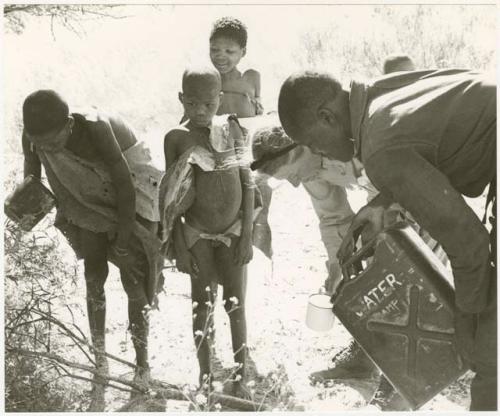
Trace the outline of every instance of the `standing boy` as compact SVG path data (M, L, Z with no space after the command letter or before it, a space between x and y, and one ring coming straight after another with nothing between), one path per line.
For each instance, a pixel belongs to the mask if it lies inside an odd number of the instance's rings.
M223 284L223 300L230 322L234 359L238 366L233 384L233 393L239 395L244 394L245 364L247 353L247 341L245 311L245 265L252 259L252 229L254 198L254 189L249 169L242 160L241 151L244 146L242 133L236 120L224 118L223 125L218 125L221 119L213 120L221 99L221 76L215 69L201 69L185 70L182 81L182 92L178 94L188 120L166 134L164 143L167 175L183 160L187 160L193 171L194 194L181 218L176 220L173 230L173 243L177 267L181 271L190 274L193 305L193 332L200 369L199 381L201 386L210 386L212 376L210 360L209 329L214 297L211 291L212 282Z

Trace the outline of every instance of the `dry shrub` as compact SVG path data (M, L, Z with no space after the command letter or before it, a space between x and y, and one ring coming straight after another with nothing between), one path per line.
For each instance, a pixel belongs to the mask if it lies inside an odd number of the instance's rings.
M23 356L11 350L18 349L47 352L56 352L67 347L52 324L42 317L52 316L54 309L67 306L68 295L74 290L77 273L75 258L68 260L64 248L60 247L55 228L49 228L51 219L45 219L36 228L35 232L24 232L16 224L9 220L5 222L4 235L5 300L5 406L7 411L63 411L78 410L81 403L81 388L74 383L68 383L64 373L57 365L37 358Z

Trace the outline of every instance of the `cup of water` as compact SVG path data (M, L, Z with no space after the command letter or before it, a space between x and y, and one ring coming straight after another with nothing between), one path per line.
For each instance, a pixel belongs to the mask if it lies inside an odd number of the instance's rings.
M311 295L309 297L306 315L306 326L311 329L317 331L325 331L330 330L333 326L335 318L333 311L333 305L330 299L330 295L323 292L319 292Z

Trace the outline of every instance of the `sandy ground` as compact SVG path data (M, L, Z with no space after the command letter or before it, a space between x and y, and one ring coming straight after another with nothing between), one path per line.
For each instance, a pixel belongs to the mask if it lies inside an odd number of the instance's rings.
M250 354L249 366L250 380L255 381L255 399L266 403L271 409L316 411L373 410L367 403L377 386L375 381L347 381L327 387L310 385L308 377L311 372L328 368L333 355L349 343L351 337L337 320L332 330L322 333L310 331L304 324L308 296L318 290L326 275L326 255L320 239L316 217L304 189L284 184L275 190L270 216L275 254L273 264L256 250L249 268L247 303L248 339ZM160 309L152 314L150 341L150 361L153 377L180 386L197 384L198 368L191 332L191 308L189 279L187 275L168 270L166 274L165 292L160 295ZM130 337L126 330L127 324L126 298L116 269L112 268L106 287L108 303L107 334L107 351L133 362L134 355ZM216 335L214 366L217 380L223 383L231 373L232 357L228 319L222 305L218 304L215 311ZM468 374L424 406L420 411L439 410L455 411L468 409L467 386L470 378ZM106 394L106 410L117 410L127 403L129 395L109 389ZM188 411L188 402L170 401L165 405L168 411ZM112 374L133 378L132 374L122 365L111 365ZM75 294L74 303L83 306L84 292L83 283ZM356 193L350 195L355 205L362 204L363 196ZM81 327L88 328L81 312Z

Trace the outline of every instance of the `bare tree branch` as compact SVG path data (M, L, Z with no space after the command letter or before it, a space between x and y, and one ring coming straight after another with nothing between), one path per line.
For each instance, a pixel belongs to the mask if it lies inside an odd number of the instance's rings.
M42 312L43 311L34 310L33 312L38 314L42 316L47 320L49 320L53 323L58 326L62 329L71 337L85 345L90 348L94 352L98 351L92 344L88 342L86 338L82 338L77 335L72 331L64 324L60 321ZM107 357L135 369L137 366L134 364L129 362L109 353L105 352L103 354ZM97 352L101 353L101 351Z
M65 366L89 372L95 375L105 381L104 385L109 385L109 381L124 385L145 394L154 391L163 399L186 400L193 401L193 398L183 392L181 388L161 381L153 380L148 387L141 384L126 380L120 377L116 377L102 374L99 371L92 367L67 360L55 354L28 350L20 348L7 347L6 351L21 355L35 357L49 360L53 362L57 362ZM260 408L262 411L269 410L261 404L246 400L214 392L210 394L212 399L216 402L229 408L248 411L254 411ZM100 382L97 380L90 380L93 382Z
M51 30L53 37L55 37L54 30L57 23L80 36L84 31L83 27L80 25L80 21L106 18L117 19L121 19L129 17L116 12L122 6L118 4L82 5L44 4L31 4L27 5L4 5L4 15L7 28L15 33L22 33L26 24L26 18L30 16L39 17L49 17L51 21Z

